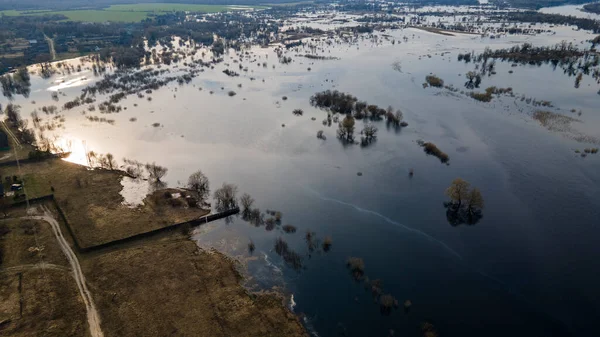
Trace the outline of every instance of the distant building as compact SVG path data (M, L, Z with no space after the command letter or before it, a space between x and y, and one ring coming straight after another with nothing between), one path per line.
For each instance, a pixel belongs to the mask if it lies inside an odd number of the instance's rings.
M0 130L0 151L5 151L10 149L10 148L7 135L6 134L3 130Z
M29 44L36 44L39 42L35 39L31 39L33 40L29 40Z

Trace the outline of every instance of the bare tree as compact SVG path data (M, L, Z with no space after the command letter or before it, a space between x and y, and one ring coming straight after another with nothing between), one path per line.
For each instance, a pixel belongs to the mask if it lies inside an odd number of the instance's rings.
M241 196L240 201L244 212L249 212L254 202L254 200L249 194L245 193Z
M156 182L160 182L162 177L164 177L167 173L168 169L159 165L154 164L156 163L149 164L151 163L146 163L146 168L149 174L150 178L155 180Z
M208 178L204 175L202 171L199 170L191 175L188 179L187 187L192 190L197 194L199 201L204 203L208 197L210 192L209 186L209 182Z
M233 184L223 183L222 187L218 189L214 192L214 198L216 202L216 209L220 211L231 209L237 207L237 203L236 196L238 190L237 186Z
M365 125L362 131L362 133L365 137L367 141L371 141L374 137L375 139L378 129L372 124L370 123Z
M107 153L105 159L106 157L106 164L108 169L110 170L114 170L117 165L116 160L115 162L114 157L111 153Z

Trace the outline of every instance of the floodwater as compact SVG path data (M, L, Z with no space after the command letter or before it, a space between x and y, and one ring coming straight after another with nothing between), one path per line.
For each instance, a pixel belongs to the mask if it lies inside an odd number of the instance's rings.
M261 210L271 209L283 212L283 223L298 227L296 234L254 227L237 217L203 226L193 234L200 246L213 246L239 258L247 267L250 287L261 289L280 288L293 297L293 310L300 314L313 336L386 336L393 330L396 336L419 336L421 322L430 321L442 336L564 336L596 333L600 301L600 269L597 225L600 214L600 155L583 158L573 152L595 144L578 143L567 134L549 132L530 118L534 108L513 97L502 97L485 104L446 90L421 87L426 75L434 73L460 89L464 81L464 73L474 66L456 62L458 52L481 51L487 46L501 48L525 41L542 46L568 40L578 44L592 35L558 27L553 34L488 39L473 35L444 36L412 29L379 33L392 35L390 40L360 40L356 45L334 44L318 54L341 58L337 60L311 60L295 56L308 51L289 52L295 61L289 65L279 64L272 48L252 48L258 62L268 62L268 67L244 61L249 73L239 71L230 58L224 61L242 76L233 78L223 75L224 63L204 72L187 85L171 84L152 93L152 102L132 96L119 103L129 109L105 117L115 119L115 125L90 122L81 113L82 107L59 113L65 116L64 128L53 131L62 143L71 143L73 152L90 151L161 164L170 169L165 179L172 188L186 183L188 176L200 168L209 178L213 190L225 182L238 184L240 192L250 193ZM566 115L571 108L583 112L574 128L592 137L599 137L598 84L586 76L578 90L573 87L573 79L550 67L511 66L498 61L498 75L483 79L482 86L512 86L517 94L553 102ZM409 126L396 133L380 121L377 141L368 147L342 145L335 137L335 128L321 125L327 113L309 106L309 96L324 89L339 89L376 105L401 109ZM482 191L486 204L481 221L475 225L450 226L443 207L444 191L456 176L464 178ZM398 298L401 307L384 316L363 284L355 281L344 264L349 255L365 260L365 274L371 279L380 279L385 292ZM81 85L62 88L58 103L52 103L49 91L56 79L45 80L35 77L30 98L16 98L24 116L44 104L60 105L80 93ZM298 272L286 266L273 248L276 237L283 236L293 249L302 255L304 268ZM415 142L420 139L434 142L451 157L449 167L423 152ZM304 237L310 229L321 242L328 235L334 241L329 253L318 249L309 255ZM94 79L89 71L66 77ZM401 304L406 300L413 302L409 312L404 312ZM246 248L251 239L257 248L251 256ZM305 115L296 118L291 112L300 107ZM325 141L316 138L317 130L324 130ZM233 98L227 95L229 89L238 92Z
M539 12L549 14L557 14L591 19L600 20L600 15L583 11L583 6L586 4L581 4L577 5L568 5L549 7L544 7L539 9Z

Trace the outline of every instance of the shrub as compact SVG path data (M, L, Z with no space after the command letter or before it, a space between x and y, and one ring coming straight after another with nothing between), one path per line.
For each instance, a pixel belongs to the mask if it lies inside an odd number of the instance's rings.
M424 150L427 154L437 156L435 157L439 158L442 163L447 163L449 160L449 156L445 153L440 150L435 144L430 142L425 142L427 143L421 143L424 148Z
M280 237L276 239L275 246L275 250L277 254L281 256L282 255L288 250L288 244Z
M301 109L294 109L292 113L297 116L302 116L303 114L303 110Z
M474 99L483 102L490 102L492 99L492 94L486 91L487 92L483 93L472 92L468 95Z
M428 85L440 88L444 86L444 81L440 78L434 75L427 75L425 79Z
M180 198L170 198L172 199L168 199L168 203L173 207L175 208L179 208L183 206L184 206L184 201Z
M253 241L250 241L248 244L248 251L252 254L255 249L255 243L254 245Z
M265 229L268 231L270 231L274 229L275 227L275 219L273 218L269 218L265 220Z
M322 247L325 252L328 252L331 248L332 244L332 240L331 237L326 237L323 242Z
M289 225L284 225L282 228L284 232L289 233L295 233L297 229L296 228L295 226L291 225L287 224Z
M387 294L380 296L380 307L383 313L384 312L389 313L394 306L395 308L398 304L398 302L392 295L388 294Z
M228 94L231 98L232 97L236 95L237 94L233 91L229 91Z
M355 279L359 280L363 277L365 264L362 258L354 257L349 257L346 262L347 266L350 270Z

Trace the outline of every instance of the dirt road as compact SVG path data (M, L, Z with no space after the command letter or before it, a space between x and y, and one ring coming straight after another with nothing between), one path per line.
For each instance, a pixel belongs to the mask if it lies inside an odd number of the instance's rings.
M53 39L44 34L44 36L48 44L51 56L52 61L54 61L56 58L56 54L54 46L54 42Z
M51 225L54 234L63 252L67 258L72 269L74 278L85 305L87 313L87 318L91 336L94 337L102 337L104 336L100 326L100 319L94 304L92 296L87 287L86 282L79 263L75 254L64 237L62 233L59 225L45 206L42 206L44 214L43 216L29 216L24 218L45 221Z

